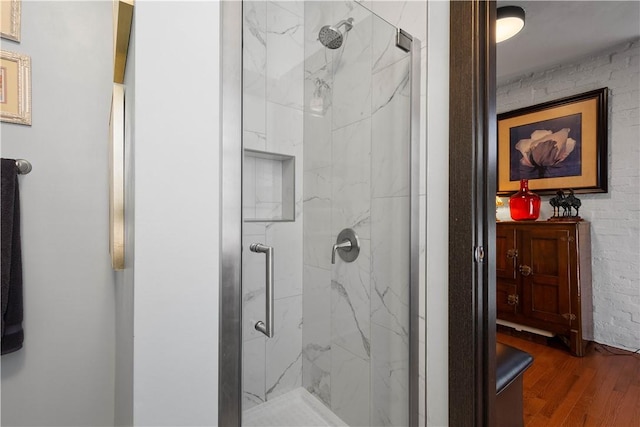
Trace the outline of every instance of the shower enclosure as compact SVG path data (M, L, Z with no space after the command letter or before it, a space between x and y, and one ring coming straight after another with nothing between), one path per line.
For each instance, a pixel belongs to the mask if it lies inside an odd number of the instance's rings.
M417 181L420 42L354 1L299 1L242 1L242 196L241 277L229 278L236 286L223 286L223 318L231 316L226 326L237 331L233 339L241 351L237 379L241 388L234 408L220 406L220 411L238 411L245 425L317 425L392 426L415 425L417 394L417 254L418 222Z

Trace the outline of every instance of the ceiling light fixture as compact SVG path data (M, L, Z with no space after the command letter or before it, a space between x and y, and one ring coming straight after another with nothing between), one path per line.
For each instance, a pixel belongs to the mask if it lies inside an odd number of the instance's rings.
M497 44L514 36L522 30L525 24L525 11L521 7L515 6L505 6L497 9L496 40Z

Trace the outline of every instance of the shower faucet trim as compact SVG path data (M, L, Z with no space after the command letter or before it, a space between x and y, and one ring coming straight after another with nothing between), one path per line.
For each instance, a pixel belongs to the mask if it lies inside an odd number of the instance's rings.
M335 256L337 252L342 260L346 262L352 262L356 260L360 251L360 245L358 236L353 229L347 228L341 231L338 236L336 242L332 247L331 263L335 265Z

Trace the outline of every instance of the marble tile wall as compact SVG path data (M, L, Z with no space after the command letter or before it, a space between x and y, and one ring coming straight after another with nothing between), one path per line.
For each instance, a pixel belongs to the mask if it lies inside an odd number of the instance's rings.
M424 391L426 377L425 344L426 327L425 322L425 307L426 297L425 293L426 279L426 234L421 230L426 230L426 211L427 201L426 188L427 166L425 153L427 141L426 136L427 125L426 120L426 102L427 62L426 64L428 42L427 37L427 2L416 0L363 0L359 2L367 7L376 14L395 26L403 29L422 42L421 55L420 110L420 165L419 193L420 203L419 213L420 221L419 228L420 232L419 245L419 334L420 338L419 377L419 426L425 426L425 396Z
M409 201L410 57L395 46L395 29L366 9L350 1L305 3L305 40L304 195L303 210L304 214L303 385L323 401L339 416L351 425L403 426L408 424L409 241ZM334 266L330 264L331 248L340 229L352 227L360 237L361 253L354 263L346 263L339 259ZM346 35L343 47L336 50L325 49L318 41L318 32L323 25L336 23L349 17L354 17L354 28ZM318 82L326 87L322 115L312 108L318 97Z
M318 33L321 27L333 21L333 9L329 2L307 1L305 5L305 65L304 69L305 85L305 97L304 134L305 143L304 158L305 162L303 200L303 210L306 220L303 231L304 245L303 313L304 317L303 344L303 386L337 413L332 405L332 392L337 386L331 382L333 365L331 304L332 298L332 275L330 259L332 242L333 144L332 140L333 118L333 53L319 44ZM311 110L311 100L322 105L322 109Z
M243 208L244 218L278 219L283 217L283 188L282 183L283 177L282 170L283 168L282 161L267 159L251 156L245 156L243 174L243 184L244 188L243 197Z

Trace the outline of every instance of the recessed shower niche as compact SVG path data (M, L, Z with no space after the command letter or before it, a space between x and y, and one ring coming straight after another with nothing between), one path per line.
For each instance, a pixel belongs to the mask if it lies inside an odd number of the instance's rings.
M244 164L243 177L244 181L243 208L245 221L258 222L295 221L295 156L245 149L244 154Z

